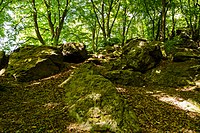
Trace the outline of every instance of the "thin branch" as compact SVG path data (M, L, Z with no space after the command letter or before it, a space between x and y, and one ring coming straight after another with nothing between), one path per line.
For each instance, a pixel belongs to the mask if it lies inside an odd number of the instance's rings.
M96 7L93 1L94 0L91 0L93 7L94 12L97 19L97 21L99 25L103 32L103 28L100 22L99 18L95 9L96 9Z

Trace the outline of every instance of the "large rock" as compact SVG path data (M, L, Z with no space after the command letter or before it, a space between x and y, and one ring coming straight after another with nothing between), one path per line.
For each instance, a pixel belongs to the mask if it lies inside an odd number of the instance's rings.
M138 39L134 40L131 40L128 44L127 42L123 48L123 53L122 60L125 60L127 64L127 66L125 67L133 69L135 71L145 72L150 69L155 67L161 60L163 56L158 42L155 42L149 43L146 41L142 39Z
M191 49L186 48L182 49L179 49L179 52L177 49L177 52L173 54L173 61L176 62L181 62L193 59L200 59L200 51L197 49Z
M66 62L75 63L79 63L84 61L88 58L88 54L86 50L85 45L84 45L81 43L66 43L64 44L63 44L61 48L62 48L62 53L64 57L64 61Z
M7 62L7 58L4 51L0 51L0 70L4 68L6 66Z
M172 39L173 40L167 40L169 41L165 42L165 48L169 56L173 61L177 62L181 62L193 59L200 59L200 51L198 47L199 47L198 43L193 41L194 40L183 38L180 37L182 36L177 36Z
M21 81L29 81L47 77L52 75L58 73L62 67L63 59L61 52L56 48L55 47L45 46L33 46L29 45L31 46L27 46L19 48L13 52L10 56L9 62L8 66L7 71L8 74L13 76L16 80Z
M151 84L160 86L173 87L179 87L184 86L195 85L195 81L200 79L199 75L200 71L200 66L199 68L200 60L188 60L190 61L180 62L176 62L166 61L162 62L159 66L153 69L148 71L145 75L147 83L147 84L151 85Z
M5 52L4 51L0 51L0 76L3 76L5 72L6 68L8 64L9 56L5 55Z
M136 72L129 70L112 70L114 71L109 71L105 73L105 77L114 83L119 84L125 85L138 86L143 86L144 84L143 76L142 76L141 72Z
M118 93L116 87L109 80L98 74L99 72L95 70L93 66L89 64L84 64L71 75L67 80L63 82L60 86L61 87L65 88L66 92L66 102L69 109L69 116L75 121L67 127L70 132L124 132L139 132L140 130L137 119L133 110L128 104L128 103L121 94Z

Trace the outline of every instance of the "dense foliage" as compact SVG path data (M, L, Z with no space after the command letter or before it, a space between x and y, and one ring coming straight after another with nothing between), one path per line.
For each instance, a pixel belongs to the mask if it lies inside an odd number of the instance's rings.
M13 0L0 0L0 49L11 50L21 45L33 44L36 45L58 45L67 42L80 42L86 44L89 50L97 51L99 48L116 43L123 45L126 40L131 38L138 37L153 40L157 40L166 41L166 39L171 39L176 35L175 31L180 28L187 27L191 34L191 36L194 40L199 38L200 10L200 4L198 0L119 0L91 0L87 1L81 0L25 0L21 1Z

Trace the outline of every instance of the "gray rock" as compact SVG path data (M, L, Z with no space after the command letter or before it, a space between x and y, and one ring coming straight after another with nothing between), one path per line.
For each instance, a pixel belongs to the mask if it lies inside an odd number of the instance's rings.
M149 43L147 41L139 39L135 40L132 40L123 47L123 54L122 58L124 61L125 59L127 64L126 68L135 70L136 71L145 72L150 69L155 67L161 60L163 58L162 53L160 48L159 43L155 42Z
M86 50L85 45L84 45L81 43L66 43L64 44L63 44L61 48L62 48L62 53L64 57L64 61L66 62L75 63L79 63L84 61L88 58L88 54Z

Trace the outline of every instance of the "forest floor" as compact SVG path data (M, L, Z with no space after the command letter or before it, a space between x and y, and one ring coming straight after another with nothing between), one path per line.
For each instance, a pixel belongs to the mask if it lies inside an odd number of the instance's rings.
M62 83L70 75L70 71L63 71L62 73L55 75L51 77L40 80L30 82L26 83L20 83L1 77L0 80L1 84L0 95L0 132L15 132L19 133L24 132L37 132L35 133L44 132L68 132L67 127L72 121L68 116L68 111L66 107L65 94L65 90L57 86ZM200 104L200 94L199 90L188 91L184 91L179 88L166 88L157 86L131 87L117 85L118 89L122 95L126 95L126 97L129 103L134 109L139 121L140 127L142 128L142 132L176 132L195 133L200 132L200 114L199 110L191 107L194 110L191 112L186 108L193 105L188 105L185 107L178 106L179 103L186 103L190 101L195 101Z

